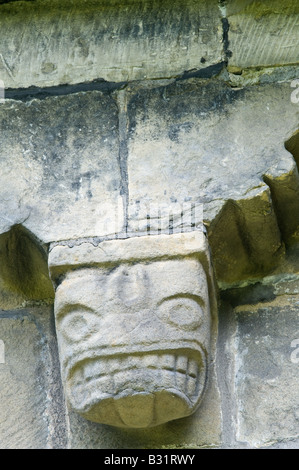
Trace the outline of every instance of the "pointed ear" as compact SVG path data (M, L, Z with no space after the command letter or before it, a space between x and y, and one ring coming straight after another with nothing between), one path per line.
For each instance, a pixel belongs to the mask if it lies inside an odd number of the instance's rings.
M47 250L32 233L21 225L15 225L7 232L0 235L0 276L5 286L11 291L22 294L29 300L38 300L54 298L54 290L49 276L47 260Z

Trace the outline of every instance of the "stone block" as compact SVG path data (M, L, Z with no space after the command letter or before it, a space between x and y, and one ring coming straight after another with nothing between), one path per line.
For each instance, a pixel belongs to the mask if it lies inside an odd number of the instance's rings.
M64 403L60 379L58 357L54 329L52 307L43 307L32 308L0 312L0 337L3 348L0 363L0 449L31 449L62 448L66 446L65 420Z
M197 258L209 269L208 243L203 233L199 231L196 231L187 233L167 235L163 234L155 236L143 237L134 237L125 239L109 240L100 242L97 246L90 242L86 242L75 246L71 245L56 243L50 246L48 262L50 267L53 280L68 270L88 265L92 266L109 264L113 266L123 263L133 263L137 261L145 261L151 259L171 259L180 258L186 256L193 256Z
M222 43L222 32L221 17L217 1L171 0L160 2L156 0L96 1L79 1L40 0L35 2L11 3L0 5L0 25L2 40L0 59L0 77L4 82L6 88L26 88L32 86L43 87L88 82L99 79L115 82L160 78L181 75L185 72L203 69L220 64L224 59Z
M257 88L234 89L216 80L207 82L196 79L191 80L161 83L149 88L131 90L128 102L129 132L128 145L128 170L129 194L128 223L129 231L138 232L143 225L155 223L160 209L162 229L169 230L171 215L173 230L182 229L181 213L183 205L203 205L203 219L208 231L217 277L223 283L254 275L259 271L265 271L279 260L283 252L281 232L286 243L299 226L297 197L289 197L299 194L299 179L294 156L285 149L285 143L298 127L298 110L291 101L291 88L289 83L267 85ZM296 209L285 211L287 198L289 208L295 204ZM249 252L260 253L252 257ZM150 215L151 211L155 214L152 221ZM229 241L225 242L226 235Z
M108 95L97 91L25 101L6 100L0 106L1 149L0 154L1 165L0 184L1 188L0 217L0 233L7 232L14 224L21 224L29 230L43 243L64 239L105 235L121 231L124 224L120 169L118 161L119 146L118 139L118 110L116 102Z
M277 66L298 63L298 54L299 42L297 28L298 24L299 12L298 4L290 0L281 2L280 0L248 1L234 0L228 3L227 9L229 30L228 33L228 38L230 54L229 61L229 66L242 68L264 66Z
M236 309L237 329L235 340L236 355L235 388L237 400L237 442L247 443L250 447L265 447L299 439L299 402L298 377L299 357L298 353L299 337L298 321L299 317L299 299L298 294L290 295L280 295L275 301L255 305L241 306Z

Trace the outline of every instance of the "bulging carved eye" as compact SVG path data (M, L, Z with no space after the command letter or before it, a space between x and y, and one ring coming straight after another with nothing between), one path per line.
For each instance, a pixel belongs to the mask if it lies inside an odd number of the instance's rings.
M158 314L161 319L165 321L171 325L179 328L185 330L194 330L198 328L202 324L204 315L203 309L197 300L192 298L184 297L176 297L172 298L166 299L159 305Z
M82 311L78 310L78 311L68 313L64 316L60 322L59 329L60 332L66 340L70 342L74 342L86 339L89 336L98 331L99 327L99 319L97 315L93 313L86 311Z

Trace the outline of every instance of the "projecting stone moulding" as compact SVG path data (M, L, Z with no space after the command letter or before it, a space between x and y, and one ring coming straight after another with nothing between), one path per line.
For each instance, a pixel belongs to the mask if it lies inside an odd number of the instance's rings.
M210 1L204 0L174 0L170 1L144 0L114 1L98 0L77 0L70 2L62 2L58 0L42 0L39 1L0 5L1 52L0 57L0 76L7 88L26 88L32 86L42 87L86 82L99 79L115 82L160 78L181 75L186 71L203 69L220 64L224 61L221 16L217 0Z
M192 79L165 84L158 84L150 89L134 89L130 92L127 106L129 123L128 154L128 192L129 196L128 225L132 231L147 221L147 203L153 213L155 208L169 208L171 200L182 205L189 201L203 204L203 219L206 226L217 279L223 286L265 275L278 264L284 255L284 246L294 243L298 238L299 217L298 140L298 105L291 102L291 94L293 90L290 83L283 83L238 89L229 87L217 80L208 81ZM174 224L181 224L181 218L174 218Z
M227 285L267 274L284 256L284 247L299 239L299 216L298 137L299 107L291 99L294 90L289 82L241 89L232 88L218 80L185 80L154 82L150 87L136 84L114 93L94 91L23 101L6 99L0 106L0 123L1 135L0 158L1 164L0 233L9 232L13 226L23 226L44 244L82 238L113 238L124 231L126 237L148 230L149 217L151 231L167 233L169 228L181 231L182 215L196 225L198 207L202 206L202 217L207 229L217 280Z
M56 245L49 252L49 266L53 281L56 285L55 314L63 381L67 398L72 409L91 421L122 427L141 428L155 426L168 421L190 415L198 408L206 388L211 357L211 331L216 312L215 292L207 242L202 232L191 232L183 234L160 235L102 242L97 246L87 243L74 247Z

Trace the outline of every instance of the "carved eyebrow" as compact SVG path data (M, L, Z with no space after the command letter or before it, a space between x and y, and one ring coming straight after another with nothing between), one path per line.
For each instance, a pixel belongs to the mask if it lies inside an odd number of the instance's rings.
M163 303L169 300L179 299L183 298L190 299L194 301L202 307L206 307L206 303L202 297L198 295L194 294L183 293L179 293L164 298L160 301L159 301L157 305L159 306Z
M89 312L94 313L93 309L83 304L74 302L68 302L70 303L65 304L60 308L56 310L56 319L60 321L62 317L68 313L72 313L76 311L81 311L83 310Z

